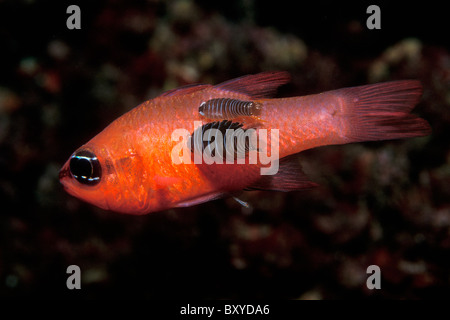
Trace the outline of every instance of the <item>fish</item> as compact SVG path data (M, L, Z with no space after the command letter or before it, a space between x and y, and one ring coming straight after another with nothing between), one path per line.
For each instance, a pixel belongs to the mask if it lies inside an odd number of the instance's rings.
M311 95L274 98L279 87L291 81L289 73L282 71L269 71L244 76L215 85L207 84L190 85L170 90L153 99L146 101L122 115L73 153L59 171L60 182L69 194L100 208L120 213L139 215L171 209L191 206L217 199L236 195L244 190L267 190L287 192L309 189L317 186L303 171L297 156L302 151L321 146L417 137L429 135L432 129L427 121L410 112L421 100L422 86L419 80L399 80L338 89ZM235 109L239 103L241 111Z

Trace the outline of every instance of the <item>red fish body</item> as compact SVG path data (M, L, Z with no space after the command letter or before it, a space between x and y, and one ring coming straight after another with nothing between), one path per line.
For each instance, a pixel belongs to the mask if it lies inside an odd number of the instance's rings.
M412 80L398 81L336 90L308 96L276 99L270 99L277 87L289 81L289 74L282 72L266 72L236 79L217 85L196 85L169 91L156 98L143 103L117 119L73 154L60 171L60 181L70 194L102 208L129 214L143 214L175 207L189 206L231 194L244 189L257 189L287 191L298 190L314 186L301 171L297 162L289 156L318 146L365 141L392 139L422 136L431 133L426 121L409 113L420 99L421 87L420 82ZM195 147L187 142L198 129L214 128L225 133L225 128L241 128L245 132L255 132L255 136L267 145L266 150L259 143L256 150L257 162L250 163L248 149L243 164L226 162L223 155L224 164L188 161L194 157ZM275 174L263 175L261 170L273 164ZM270 164L261 160L270 153L275 157ZM222 141L215 139L215 147Z

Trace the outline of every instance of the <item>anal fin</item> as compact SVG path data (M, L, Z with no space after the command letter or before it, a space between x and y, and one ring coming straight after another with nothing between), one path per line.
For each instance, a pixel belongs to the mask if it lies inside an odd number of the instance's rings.
M262 177L244 190L256 190L279 191L285 192L302 190L316 187L318 185L310 180L303 171L298 159L297 155L293 155L284 158L279 161L279 171L274 175L262 175Z

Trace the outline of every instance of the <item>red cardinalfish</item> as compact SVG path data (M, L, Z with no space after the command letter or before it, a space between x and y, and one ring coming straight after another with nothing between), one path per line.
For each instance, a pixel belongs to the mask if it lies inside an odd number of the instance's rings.
M263 190L294 191L316 186L302 172L297 160L290 156L313 147L368 141L416 137L430 134L431 130L428 122L410 113L420 99L422 88L419 81L404 80L346 88L301 97L271 98L278 87L288 82L290 78L287 72L264 72L235 79L214 86L203 84L183 87L169 91L136 107L115 120L95 137L75 151L60 171L60 180L67 192L101 208L129 214L144 214L176 207L190 206L232 194L241 190ZM240 146L244 153L244 164L238 163L237 153L230 152L235 162L221 164L217 161L211 163L188 161L196 154L213 146L216 150L209 155L225 157L218 151L236 146L236 139L228 140L228 147L224 137L229 130L240 130L241 133L263 139L269 147L265 149L258 144L251 150L247 142ZM261 156L264 151L275 155L272 165L276 164L274 174L262 175L261 169L268 166L258 159L250 164L249 155L252 151ZM207 133L213 129L216 133L213 140ZM184 133L174 137L174 131ZM195 143L197 133L201 138Z

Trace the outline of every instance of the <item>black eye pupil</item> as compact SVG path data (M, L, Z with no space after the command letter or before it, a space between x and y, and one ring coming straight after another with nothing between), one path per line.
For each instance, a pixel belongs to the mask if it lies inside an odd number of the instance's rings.
M95 154L89 151L85 150L81 150L76 152L71 158L69 165L72 176L78 181L83 184L90 185L95 185L100 182L101 174L101 166Z

